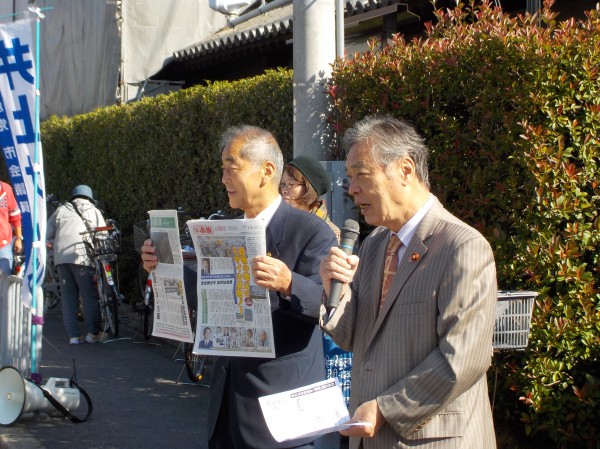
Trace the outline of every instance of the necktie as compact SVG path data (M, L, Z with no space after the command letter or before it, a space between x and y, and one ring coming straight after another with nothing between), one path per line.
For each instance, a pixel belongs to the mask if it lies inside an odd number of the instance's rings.
M381 296L380 305L380 310L383 305L388 291L391 285L398 266L398 250L402 243L398 237L394 234L390 239L386 251L386 257L385 261Z

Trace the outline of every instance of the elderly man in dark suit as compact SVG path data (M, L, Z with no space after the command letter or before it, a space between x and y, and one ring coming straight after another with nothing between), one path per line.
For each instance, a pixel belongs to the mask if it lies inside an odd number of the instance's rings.
M213 373L208 413L209 449L292 448L311 448L314 437L278 443L272 438L260 409L258 397L297 388L324 379L322 341L318 320L322 289L319 273L320 261L337 241L333 232L323 220L316 216L289 206L281 199L278 190L284 164L280 148L272 134L262 129L249 126L240 126L227 131L221 140L222 158L222 181L226 188L230 206L244 211L244 217L264 220L266 224L267 255L256 257L252 262L253 275L257 284L269 290L270 295L276 358L272 359L241 357L217 357ZM156 264L151 242L147 242L142 256L147 270Z
M494 258L490 246L480 233L449 213L429 190L427 150L423 140L411 126L394 118L370 116L364 119L349 130L345 137L345 147L349 150L345 167L350 178L349 191L368 224L378 226L361 245L358 257L348 255L334 247L322 263L320 271L327 296L333 279L343 283L342 300L333 314L323 312L323 327L341 347L354 353L351 396L352 421L367 423L342 432L350 436L350 447L367 449L410 448L445 449L492 449L496 447L486 376L491 359L491 348L497 290Z

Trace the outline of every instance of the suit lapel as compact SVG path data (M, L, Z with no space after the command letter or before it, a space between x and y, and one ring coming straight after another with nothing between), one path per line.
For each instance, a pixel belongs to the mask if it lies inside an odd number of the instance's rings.
M266 244L268 255L269 255L275 258L279 258L280 253L277 246L284 240L287 219L289 212L288 208L290 207L283 200L270 221L266 229Z
M393 305L397 301L402 301L400 294L404 286L412 274L422 262L426 254L427 250L426 240L433 232L439 220L440 215L443 209L441 203L436 199L432 207L419 224L409 245L406 249L402 258L399 262L398 270L395 275L382 308L379 311L379 302L381 295L381 288L383 280L383 268L385 256L385 252L389 238L390 232L383 233L386 238L378 244L380 256L374 264L372 273L378 273L379 282L378 287L374 291L374 305L373 312L376 319L367 343L364 347L366 351L377 334Z

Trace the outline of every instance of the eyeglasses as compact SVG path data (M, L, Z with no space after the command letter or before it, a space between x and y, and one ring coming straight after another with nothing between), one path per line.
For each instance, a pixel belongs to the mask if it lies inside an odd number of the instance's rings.
M279 189L282 190L291 190L296 187L299 186L303 186L306 184L294 181L288 181L286 182L281 182L279 185Z

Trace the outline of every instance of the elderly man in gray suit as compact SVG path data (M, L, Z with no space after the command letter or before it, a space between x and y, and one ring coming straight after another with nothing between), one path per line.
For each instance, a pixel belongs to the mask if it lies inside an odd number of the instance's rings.
M491 348L497 290L495 264L491 247L481 234L445 210L429 188L427 157L428 151L422 139L410 125L394 118L370 116L355 124L345 135L344 144L348 152L346 168L350 181L349 190L367 223L378 226L361 244L358 256L346 254L335 246L322 261L320 270L325 296L329 295L332 279L344 283L340 303L335 310L322 311L321 325L340 347L354 353L351 396L352 421L363 423L341 433L350 436L350 448L379 449L387 448L484 449L496 447L486 376L491 359Z
M276 358L272 359L245 357L215 357L209 402L206 411L208 449L255 449L312 448L314 437L310 436L292 441L277 442L270 433L258 401L260 397L301 387L324 379L325 375L321 332L318 325L319 308L322 288L319 274L320 262L338 239L325 221L313 214L289 206L281 197L278 190L283 168L283 157L279 146L272 133L260 128L244 125L231 128L224 133L221 143L222 181L226 189L231 208L244 210L244 217L265 221L267 255L257 256L252 260L252 272L256 284L269 290L273 328L270 344L274 345ZM141 249L145 269L150 270L158 263L153 244L149 239ZM247 326L245 344L254 346L253 331Z

